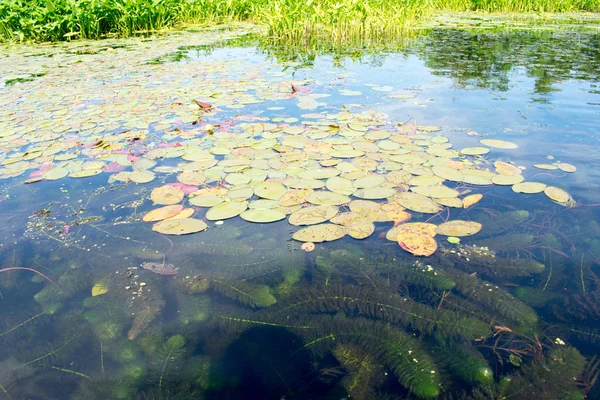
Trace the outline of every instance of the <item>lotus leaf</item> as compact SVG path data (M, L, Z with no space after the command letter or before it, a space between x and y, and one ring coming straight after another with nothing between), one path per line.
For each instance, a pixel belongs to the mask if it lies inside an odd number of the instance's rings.
M194 233L204 231L207 227L206 223L201 220L190 218L186 218L182 219L170 219L158 222L153 226L152 230L163 234L170 235L182 235Z
M249 202L248 208L253 209L274 209L279 207L280 206L278 202L279 201L274 200L264 199L260 199Z
M321 206L316 206L306 207L292 213L289 218L289 223L293 225L313 225L322 223L329 220L333 217L339 212L338 207L329 205L325 205Z
M489 171L475 170L463 170L463 182L474 185L492 185L493 183L492 179L497 175Z
M231 200L235 200L239 201L246 200L252 197L254 193L254 189L250 186L245 184L234 186L228 190L227 195Z
M408 184L414 186L432 186L441 185L444 181L445 179L438 176L430 176L424 175L426 176L418 176L413 178L409 180Z
M433 237L436 235L436 230L437 226L434 224L422 222L415 222L413 223L404 223L397 226L398 230L398 233L403 232L407 232L420 234L427 235Z
M223 203L219 204L209 209L206 214L206 219L211 221L228 219L235 217L244 211L248 208L248 201L230 201Z
M188 185L198 186L204 183L206 179L203 173L195 171L184 172L180 173L177 177L178 182Z
M168 218L168 219L172 220L177 219L183 219L192 217L195 211L193 208L185 208L180 212L172 217Z
M326 179L334 177L340 174L340 170L333 168L316 168L314 169L310 169L303 172L299 175L300 178L311 179Z
M327 223L323 224L315 225L301 229L293 234L293 239L298 241L305 242L319 243L326 241L333 241L341 238L346 235L347 228L334 224Z
M461 237L474 235L480 231L482 227L480 223L471 221L457 220L453 220L440 224L436 229L436 233L441 235L448 236Z

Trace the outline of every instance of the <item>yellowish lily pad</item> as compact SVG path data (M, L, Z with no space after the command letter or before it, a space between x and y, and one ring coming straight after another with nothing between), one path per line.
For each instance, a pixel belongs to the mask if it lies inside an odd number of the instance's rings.
M182 235L194 233L203 231L207 229L207 225L204 221L196 219L190 218L185 218L183 219L170 219L161 221L157 223L153 226L152 230L166 235Z
M482 227L480 223L472 221L457 220L453 220L440 224L436 229L436 233L441 235L448 236L461 237L474 235L480 231Z

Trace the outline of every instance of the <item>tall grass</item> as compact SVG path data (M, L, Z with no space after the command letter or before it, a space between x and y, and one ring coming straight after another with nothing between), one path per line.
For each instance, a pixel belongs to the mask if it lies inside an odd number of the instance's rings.
M419 20L440 10L451 11L478 10L504 12L537 12L600 11L600 0L0 0L0 39L18 41L55 41L73 38L99 38L110 34L128 36L141 32L155 31L185 23L212 24L234 21L245 21L268 25L270 34L277 38L297 41L311 37L324 37L339 43L358 38L376 40L392 37L403 33Z

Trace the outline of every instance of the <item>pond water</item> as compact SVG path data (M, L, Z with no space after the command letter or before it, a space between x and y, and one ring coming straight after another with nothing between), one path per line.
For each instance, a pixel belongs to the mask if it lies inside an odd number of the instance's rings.
M417 398L470 399L559 399L600 398L596 383L600 369L600 242L599 207L600 35L588 32L428 30L394 51L359 50L341 54L296 51L264 43L243 29L183 33L150 39L140 38L30 46L5 45L0 51L0 399L394 399Z

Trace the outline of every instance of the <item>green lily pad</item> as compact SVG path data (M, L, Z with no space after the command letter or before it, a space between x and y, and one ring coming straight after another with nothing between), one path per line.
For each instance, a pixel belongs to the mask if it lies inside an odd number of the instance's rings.
M231 201L222 203L215 206L208 210L206 214L206 219L211 221L229 219L237 216L247 209L248 205L248 201Z
M286 214L280 211L269 209L251 209L243 212L240 215L241 218L247 221L257 223L269 223L285 219L286 218Z

